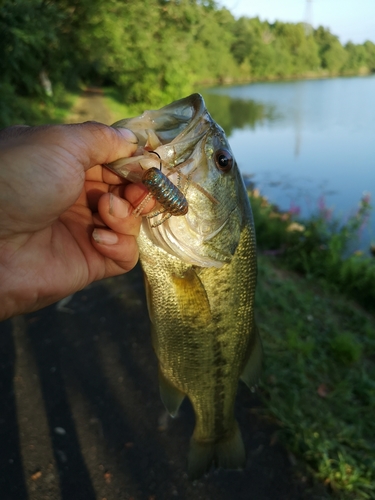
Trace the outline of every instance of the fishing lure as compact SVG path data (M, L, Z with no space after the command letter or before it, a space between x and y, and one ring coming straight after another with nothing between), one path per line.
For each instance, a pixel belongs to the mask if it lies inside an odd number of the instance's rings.
M135 209L133 213L136 217L140 215L143 209L151 198L155 198L160 205L159 209L147 215L148 220L161 214L165 214L162 218L156 222L151 224L151 227L157 227L173 215L178 216L185 215L188 211L188 202L184 194L180 188L182 175L186 181L185 193L190 180L190 175L186 176L179 172L181 168L191 161L184 162L170 171L169 175L177 171L178 181L176 186L162 171L162 161L160 155L155 151L147 151L158 156L160 163L159 170L155 167L149 167L142 173L130 171L123 168L126 165L119 165L115 162L111 164L104 164L108 169L132 182L140 182L148 188L149 193ZM142 157L137 157L138 161Z
M151 197L153 197L158 201L162 208L153 212L146 217L149 219L153 218L161 214L165 214L160 220L152 224L151 227L157 227L173 215L178 216L185 215L188 211L188 202L182 191L180 189L180 174L178 177L178 185L176 185L162 172L161 167L162 167L160 155L154 151L150 151L158 156L160 160L160 168L151 167L144 172L142 176L142 183L148 188L150 192L138 206L134 211L134 215L138 216Z
M194 159L189 159L168 170L168 176L162 172L162 160L159 154L155 151L147 151L148 154L156 154L160 161L160 166L158 170L156 167L148 167L144 172L134 171L129 169L130 163L137 163L142 166L147 158L145 155L119 160L110 164L104 164L110 170L131 182L141 182L149 189L149 193L135 209L133 213L136 217L140 215L143 209L152 197L156 199L160 205L159 209L147 215L148 220L164 213L164 216L156 222L151 224L153 228L160 225L172 216L179 216L186 215L188 211L188 202L185 195L189 185L193 185L196 189L206 196L214 205L219 203L207 190L192 180L192 176L197 167L193 168L188 175L182 173L181 169L193 162L194 164ZM177 172L177 186L167 177ZM184 189L181 189L181 179L183 178L185 182Z

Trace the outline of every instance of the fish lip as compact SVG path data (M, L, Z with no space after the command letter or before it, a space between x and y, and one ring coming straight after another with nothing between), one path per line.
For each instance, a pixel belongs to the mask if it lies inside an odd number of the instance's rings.
M173 165L190 157L197 143L203 139L212 125L212 120L206 108L203 97L199 93L195 93L172 103L158 110L161 116L169 116L172 110L182 110L180 115L183 115L183 108L188 107L193 109L192 115L184 120L186 124L184 128L178 133L167 143L161 145L156 150L164 160L170 160ZM154 132L158 132L157 126Z
M180 102L191 102L191 106L193 107L194 111L193 115L191 119L188 123L186 127L181 134L188 135L191 130L196 128L196 122L200 120L203 115L208 113L206 109L204 100L201 94L195 93L180 100Z
M154 149L162 159L167 170L190 157L195 147L205 136L213 121L206 108L202 94L194 93L159 109L146 111L140 116L114 122L113 127L128 127L134 131L139 141L138 155L142 156L145 152L143 145L147 139L142 135L144 128L152 128L162 143ZM134 171L136 167L129 165L135 162L130 158L122 158L108 166L113 168L124 177L128 176L128 170Z
M186 106L186 104L193 108L194 112L187 122L188 124L186 128L182 131L187 133L193 128L195 128L195 122L197 117L207 113L207 112L203 96L198 93L193 93L193 94L178 100L161 108L155 112L167 115L170 115L172 109L176 109L181 108Z

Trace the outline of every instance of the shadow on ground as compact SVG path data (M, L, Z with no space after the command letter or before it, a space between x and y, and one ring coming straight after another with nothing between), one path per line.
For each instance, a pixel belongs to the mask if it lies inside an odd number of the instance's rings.
M103 281L75 295L62 307L52 306L36 313L16 318L0 324L0 373L1 387L0 410L0 482L1 500L56 500L106 500L216 499L292 500L309 498L302 483L296 478L286 452L274 439L274 427L260 418L258 398L241 386L236 410L248 455L247 467L243 472L219 471L193 483L186 477L186 458L194 421L193 413L188 402L183 404L179 417L173 420L168 417L159 399L156 362L149 336L149 325L140 268L124 276Z

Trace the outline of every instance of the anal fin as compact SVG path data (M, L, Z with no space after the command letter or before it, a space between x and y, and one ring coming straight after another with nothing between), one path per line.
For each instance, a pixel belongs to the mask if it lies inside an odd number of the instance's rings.
M158 374L159 378L159 386L161 399L168 412L172 417L176 417L180 406L185 396L185 394L171 384L163 374L160 369Z

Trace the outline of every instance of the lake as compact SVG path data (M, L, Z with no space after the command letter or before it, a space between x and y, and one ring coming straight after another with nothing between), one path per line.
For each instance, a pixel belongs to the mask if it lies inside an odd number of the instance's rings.
M373 205L375 196L375 75L363 77L349 77L315 80L256 83L238 86L212 88L203 92L207 106L214 119L225 129L235 156L243 174L249 175L264 196L284 210L300 209L302 217L306 217L317 211L322 203L334 210L334 214L343 221L358 208L358 202L365 192L371 193ZM359 246L367 249L371 241L375 242L375 217L373 212L371 220L360 236Z

